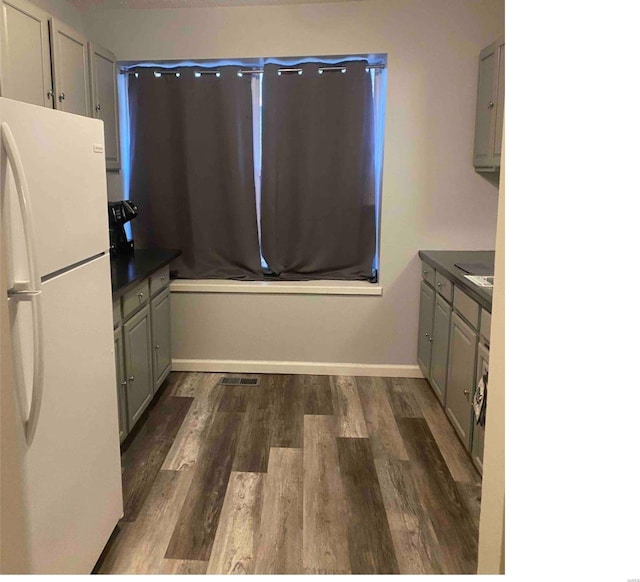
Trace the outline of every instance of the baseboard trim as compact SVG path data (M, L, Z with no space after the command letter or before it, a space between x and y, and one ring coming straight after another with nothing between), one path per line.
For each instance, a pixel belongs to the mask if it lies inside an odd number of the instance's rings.
M268 373L289 374L338 375L380 377L395 377L420 378L424 377L418 365L370 364L285 361L255 361L233 360L193 359L172 359L172 371L199 372Z

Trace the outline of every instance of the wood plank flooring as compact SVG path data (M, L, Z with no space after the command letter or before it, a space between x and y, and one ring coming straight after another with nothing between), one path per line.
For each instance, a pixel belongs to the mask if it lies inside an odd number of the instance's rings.
M122 458L125 513L95 569L96 573L198 574L470 574L476 572L480 487L480 478L446 418L426 380L337 376L261 375L259 386L219 386L221 374L171 373L140 426L125 445Z

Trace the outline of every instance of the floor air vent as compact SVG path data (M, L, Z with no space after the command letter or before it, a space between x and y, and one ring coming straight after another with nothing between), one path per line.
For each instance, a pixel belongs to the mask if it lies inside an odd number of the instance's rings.
M233 385L252 386L257 386L261 383L259 378L247 378L233 377L225 376L220 380L220 385L227 386Z

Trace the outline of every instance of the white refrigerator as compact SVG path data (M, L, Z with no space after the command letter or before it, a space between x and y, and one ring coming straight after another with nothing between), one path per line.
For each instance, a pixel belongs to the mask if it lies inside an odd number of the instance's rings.
M0 406L0 573L28 573L45 574L90 573L123 511L113 332L103 123L97 120L0 98L1 150L1 215L0 262L2 278L0 376L2 380Z

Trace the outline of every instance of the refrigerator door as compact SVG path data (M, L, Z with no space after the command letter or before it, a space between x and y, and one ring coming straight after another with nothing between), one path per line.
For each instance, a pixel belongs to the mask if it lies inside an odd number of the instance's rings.
M14 139L28 184L35 237L34 246L40 273L44 277L69 267L109 249L103 121L61 112L0 97L0 121L8 127ZM20 214L17 202L16 182L11 169L3 159L3 228L9 231L9 257L10 280L25 280L25 244L23 230L17 220Z
M112 309L110 291L110 260L107 254L43 282L42 289L43 346L45 364L40 415L32 442L28 445L23 430L16 446L20 479L23 484L25 534L27 555L20 572L40 574L90 573L123 511L117 402L112 330ZM8 303L13 348L21 353L14 361L14 378L28 377L31 366L33 339L29 311L24 309L25 302L11 298ZM25 420L24 402L29 401L29 394L19 394L30 382L17 381L13 388L14 406L23 425Z

